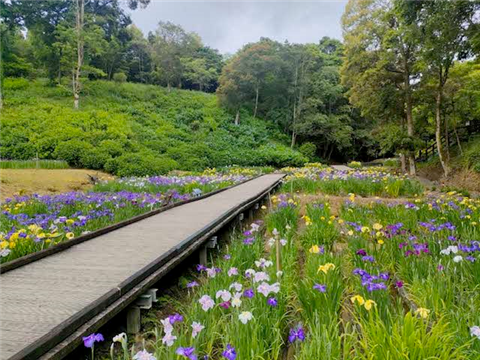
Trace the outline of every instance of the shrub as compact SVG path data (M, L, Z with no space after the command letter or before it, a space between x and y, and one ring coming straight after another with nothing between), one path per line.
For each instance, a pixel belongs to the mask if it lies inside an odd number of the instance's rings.
M478 141L468 148L464 153L464 161L463 159L465 166L466 166L477 172L480 172L480 141Z
M117 83L123 83L127 81L127 76L126 74L122 72L118 72L113 75L113 80Z
M307 142L303 144L299 147L300 154L301 153L309 159L310 161L314 159L316 154L317 149L316 145L310 142Z
M347 165L352 168L357 169L362 167L362 166L361 162L356 161L352 161L347 164Z
M262 164L254 164L257 165L268 165L277 167L288 166L301 166L309 160L306 157L300 153L295 151L288 147L284 145L276 144L267 144L261 146L256 152L262 161Z
M23 78L5 78L3 85L5 90L19 90L27 88L29 86L29 82L27 79Z
M400 166L399 160L396 158L390 158L392 159L388 159L384 160L383 165L387 167L393 167L395 168Z
M107 161L112 158L107 152L95 149L91 149L85 151L82 155L80 160L82 167L95 170L102 170Z
M84 141L74 139L64 142L60 143L55 150L55 154L57 159L66 161L70 166L75 167L82 167L82 159L93 147L91 144Z
M108 160L105 164L105 170L121 177L128 176L139 176L158 175L165 174L178 167L178 163L174 160L165 156L156 156L147 152L142 152L138 153L131 153L125 154L119 157Z
M121 155L124 151L122 145L117 142L113 140L105 140L100 142L99 147L100 150L106 153L112 157L116 157Z

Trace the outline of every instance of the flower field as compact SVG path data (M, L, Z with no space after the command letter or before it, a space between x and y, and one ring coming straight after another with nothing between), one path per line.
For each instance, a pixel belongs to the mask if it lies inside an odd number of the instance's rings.
M186 284L185 297L170 304L174 309L170 315L158 321L158 327L154 334L147 334L143 349L129 349L126 334L121 334L113 339L110 355L112 359L265 359L480 359L480 201L450 193L408 201L384 202L374 199L368 204L357 204L354 197L346 199L338 213L334 213L328 202L302 204L302 196L285 194L275 195L263 222L254 222L233 238L224 253L207 266L197 266L198 273Z
M333 168L321 166L320 164L311 164L314 166L308 166L301 168L286 168L282 170L289 174L286 179L287 183L284 191L294 192L297 191L309 193L315 193L320 192L333 195L345 195L352 193L362 196L377 196L388 197L411 196L423 194L423 186L416 180L411 179L403 175L395 175L390 173L379 167L366 168L347 170L337 170Z
M46 248L58 243L130 218L160 207L167 203L185 200L242 182L257 174L258 170L246 169L232 169L231 173L217 173L214 169L205 174L192 176L163 176L143 178L126 178L97 184L91 192L72 192L54 195L17 196L7 200L2 205L2 211L0 215L0 261L3 263Z

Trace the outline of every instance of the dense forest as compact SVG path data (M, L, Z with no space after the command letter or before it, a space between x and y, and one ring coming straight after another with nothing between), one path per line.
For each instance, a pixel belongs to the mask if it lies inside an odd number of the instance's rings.
M1 30L2 129L0 155L4 158L56 158L68 160L73 166L97 168L120 174L157 172L173 168L189 169L238 163L245 165L290 165L307 161L328 161L368 160L384 156L399 155L405 168L408 162L410 173L415 174L415 153L427 142L480 117L480 1L413 1L349 0L342 20L344 42L319 35L318 43L304 44L282 43L266 38L246 45L228 58L204 44L199 36L173 23L160 21L156 30L145 35L132 22L125 10L148 6L149 0L130 0L126 6L117 0L33 1L25 0L0 0ZM119 163L145 159L158 165L137 170L119 170ZM448 141L445 148L438 142L438 154L446 176L450 172ZM253 151L263 146L267 154L241 156L244 148ZM68 154L67 147L76 155Z

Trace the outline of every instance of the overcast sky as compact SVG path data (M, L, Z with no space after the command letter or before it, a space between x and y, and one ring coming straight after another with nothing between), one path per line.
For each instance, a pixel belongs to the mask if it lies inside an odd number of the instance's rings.
M206 45L217 49L222 53L233 53L246 43L258 41L260 37L268 37L282 42L286 40L297 43L317 42L324 36L341 39L341 32L340 19L346 4L346 0L335 0L325 1L321 0L306 2L295 1L281 2L265 1L261 2L245 1L178 1L152 0L146 9L139 9L130 12L133 21L145 34L155 29L159 21L170 21L180 25L186 30L198 33Z

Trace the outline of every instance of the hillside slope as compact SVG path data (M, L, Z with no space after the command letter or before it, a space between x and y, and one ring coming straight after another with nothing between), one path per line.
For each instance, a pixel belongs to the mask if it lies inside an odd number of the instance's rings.
M4 83L5 103L2 113L2 124L0 156L5 159L30 159L38 156L43 159L64 159L75 167L105 170L119 176L158 174L174 169L193 170L230 165L270 165L277 166L300 165L307 160L304 156L285 145L288 140L273 124L243 114L241 124L235 127L232 116L219 107L215 95L192 91L174 90L170 92L157 86L127 83L118 83L103 81L85 82L79 111L72 108L72 98L69 89L49 86L45 80L28 81L24 79L6 79Z
M471 137L468 142L462 142L462 146L463 154L457 146L450 149L450 165L452 172L448 178L443 178L443 170L437 155L427 161L418 164L419 171L419 175L432 181L436 181L440 184L451 189L463 189L475 192L480 192L480 136L476 135Z

